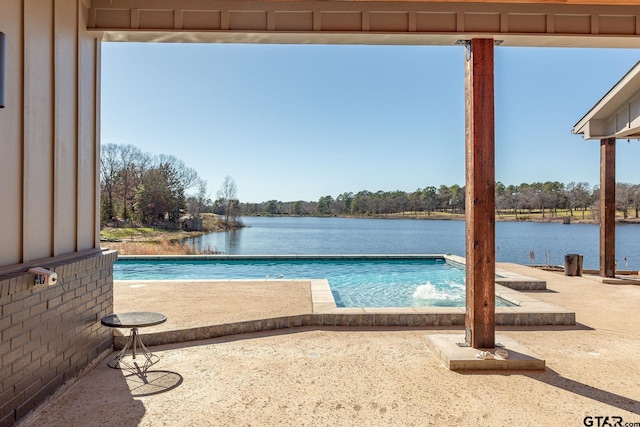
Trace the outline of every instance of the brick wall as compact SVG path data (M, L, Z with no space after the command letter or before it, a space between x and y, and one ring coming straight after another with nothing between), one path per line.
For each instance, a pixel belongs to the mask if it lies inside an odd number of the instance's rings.
M34 276L23 272L0 277L0 426L9 426L29 412L66 382L77 375L84 368L112 345L112 332L99 324L102 316L113 313L113 264L116 259L116 252L108 251L61 262L39 265L57 272L59 282L51 287L44 285L34 286Z

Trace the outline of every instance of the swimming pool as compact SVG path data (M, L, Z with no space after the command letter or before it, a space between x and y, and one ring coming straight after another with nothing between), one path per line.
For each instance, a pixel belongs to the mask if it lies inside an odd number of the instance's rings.
M114 280L168 280L241 279L249 280L262 279L314 279L323 278L328 279L337 307L461 307L465 305L465 270L463 266L445 261L444 257L329 257L226 257L187 257L179 259L175 257L165 259L136 257L120 259L114 264ZM500 306L510 305L503 300L497 299L496 304Z

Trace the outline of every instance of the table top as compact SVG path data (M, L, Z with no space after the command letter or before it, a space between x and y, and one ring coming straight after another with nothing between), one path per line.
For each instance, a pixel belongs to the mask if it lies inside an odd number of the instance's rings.
M119 313L106 316L101 319L101 324L108 327L127 328L132 328L152 326L164 323L167 319L164 314L155 312L127 312L125 313Z

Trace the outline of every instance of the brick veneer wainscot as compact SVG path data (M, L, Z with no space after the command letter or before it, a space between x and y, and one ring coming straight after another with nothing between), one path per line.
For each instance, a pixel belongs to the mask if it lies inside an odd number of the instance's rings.
M56 272L59 280L55 286L33 286L33 275L23 272L0 277L0 426L10 426L42 402L57 389L77 375L100 355L112 346L112 331L100 325L100 318L113 312L113 266L118 254L113 251L104 251L62 262L40 265Z

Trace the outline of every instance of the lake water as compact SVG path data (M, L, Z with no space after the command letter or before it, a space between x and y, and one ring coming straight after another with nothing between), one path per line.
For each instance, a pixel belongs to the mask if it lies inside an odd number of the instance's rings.
M242 217L243 221L247 227L233 232L213 233L191 240L198 247L208 247L230 255L286 254L446 254L465 255L465 223L461 221L435 220L324 218L296 217ZM576 253L584 255L584 269L597 269L599 265L599 226L594 224L574 224L522 222L497 222L496 227L496 258L498 262L530 263L530 251L534 250L535 264L564 265L564 254ZM640 269L640 225L619 223L616 227L616 254L619 269Z

